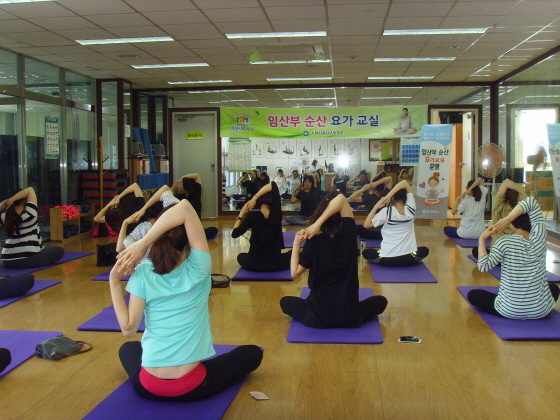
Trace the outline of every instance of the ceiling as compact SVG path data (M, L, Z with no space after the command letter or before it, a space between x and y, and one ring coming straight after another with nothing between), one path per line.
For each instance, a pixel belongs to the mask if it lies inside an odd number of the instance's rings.
M369 77L405 77L434 76L424 81L485 83L496 80L538 56L560 44L560 0L498 0L492 1L446 0L432 1L388 0L59 0L44 3L0 4L0 46L96 78L124 78L130 80L135 88L167 88L186 86L201 90L223 86L277 85L318 82L269 82L267 78L331 77L325 83L367 83ZM239 106L246 100L249 106L313 106L332 102L337 106L367 106L391 104L447 103L474 92L476 88L433 88L426 89L335 89L291 91L273 90L192 94L187 92L174 93L178 100L204 104L232 100ZM251 64L247 56L258 51L263 59L282 60L315 56L262 52L279 46L306 49L319 47L330 63L276 64ZM301 38L227 39L226 32L326 31L328 36ZM469 28L490 27L485 34L399 36L382 36L384 30ZM81 46L75 39L171 36L175 41L163 42ZM558 80L560 59L554 57L527 75L533 80ZM209 63L208 67L144 69L133 69L133 64ZM423 58L427 57L456 57L447 61L372 61L381 58ZM172 85L167 82L231 79L231 83ZM410 81L406 79L387 79L374 82ZM363 99L376 96L386 99Z

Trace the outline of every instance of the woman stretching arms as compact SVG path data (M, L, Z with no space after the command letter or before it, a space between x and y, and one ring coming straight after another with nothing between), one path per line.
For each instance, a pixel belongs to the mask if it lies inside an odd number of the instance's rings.
M188 201L184 200L169 209L156 222L143 238L123 251L110 276L110 289L118 321L124 336L130 339L136 332L144 314L146 321L146 329L141 342L135 341L124 343L119 352L122 365L129 376L135 391L147 399L173 401L189 401L207 398L228 387L258 367L262 359L262 351L258 346L247 345L238 347L226 354L204 361L215 354L210 326L208 303L211 284L210 279L211 259L205 234L196 212ZM139 264L129 281L126 289L131 293L129 307L124 301L120 280L133 271L134 264L141 260L147 248L151 243L150 261Z
M330 192L322 199L311 219L309 227L297 233L294 241L291 262L291 273L294 278L309 269L309 283L310 293L307 299L289 296L284 297L279 301L283 312L307 326L315 328L350 328L357 327L369 321L384 311L387 305L387 299L382 296L372 296L360 302L358 293L359 287L356 247L357 235L352 211L345 197L340 192ZM307 239L304 248L300 255L301 242Z

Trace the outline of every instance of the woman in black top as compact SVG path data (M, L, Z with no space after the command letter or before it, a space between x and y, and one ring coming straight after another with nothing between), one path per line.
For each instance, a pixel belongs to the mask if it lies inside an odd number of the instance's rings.
M291 203L294 204L300 201L301 205L300 211L298 216L286 216L286 222L293 225L305 225L312 215L320 201L320 193L319 189L315 187L315 178L311 175L308 174L303 176L303 181L293 192L291 198Z
M343 194L346 195L347 191L347 184L349 181L349 177L346 173L344 169L340 169L337 173L333 178L332 181L332 185L334 189L339 191Z
M244 206L236 220L232 233L232 238L236 238L244 234L247 230L252 229L249 253L240 253L237 258L239 264L244 268L250 271L267 272L284 270L290 267L291 250L283 254L284 244L281 225L282 218L281 201L277 185L273 182L266 185L248 202ZM260 211L249 211L254 207L260 205Z
M175 194L175 197L180 200L185 199L190 202L190 203L195 210L200 220L202 220L201 211L202 213L202 204L201 197L202 191L201 178L198 173L194 173L183 176L173 183L172 189L177 188L179 184L183 183L183 189L185 190L185 194ZM217 234L219 230L215 227L204 228L207 240L213 239Z
M127 187L123 192L116 196L94 217L94 221L98 223L117 223L118 227L122 226L123 221L144 207L145 202L142 191L136 182ZM127 234L131 233L137 225L137 223L127 225ZM117 212L107 214L107 212L112 209L117 209Z
M351 328L358 327L371 320L384 311L387 305L387 299L382 296L373 296L359 302L359 291L358 268L356 254L356 227L353 216L352 210L344 196L338 192L331 192L324 197L312 217L310 226L297 234L294 240L291 264L291 273L294 278L309 269L309 283L310 293L307 299L289 296L284 297L279 301L283 312L307 326L315 328ZM302 240L307 240L303 249L300 256L300 248Z
M253 170L246 174L238 181L238 185L240 185L245 188L246 191L245 202L247 202L259 191L261 187L260 174L257 170ZM237 205L237 208L240 209L245 205L239 202Z

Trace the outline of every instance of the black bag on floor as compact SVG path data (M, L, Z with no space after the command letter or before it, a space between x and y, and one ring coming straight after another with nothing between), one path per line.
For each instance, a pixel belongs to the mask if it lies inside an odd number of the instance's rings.
M44 341L36 346L36 356L46 359L57 361L63 358L89 351L92 347L91 344L81 341L75 341L63 336L52 338Z
M116 243L110 243L105 245L97 245L97 266L105 266L114 265L116 262L118 253L116 250Z

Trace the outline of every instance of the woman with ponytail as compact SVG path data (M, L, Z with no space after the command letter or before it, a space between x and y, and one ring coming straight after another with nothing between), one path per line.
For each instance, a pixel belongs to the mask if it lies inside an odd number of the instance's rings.
M307 299L290 296L283 297L279 302L283 312L307 326L314 328L355 328L371 320L383 312L387 305L387 298L375 295L359 302L359 287L357 257L357 232L352 210L343 194L336 192L331 192L324 196L311 218L309 227L297 233L294 241L291 262L291 274L294 278L299 276L309 268L309 283L310 293ZM306 243L300 256L301 244L305 239Z
M0 223L3 227L6 239L1 255L0 261L3 267L18 269L44 266L53 264L62 258L65 250L59 246L42 246L40 228L38 222L38 211L36 194L33 188L29 187L18 192L12 197L0 203Z
M263 352L259 347L251 345L240 346L228 353L206 360L215 354L211 330L208 303L211 285L210 272L212 263L204 230L195 210L186 199L179 203L166 209L164 217L160 217L142 239L132 244L123 251L111 272L109 281L112 298L119 325L125 337L130 338L136 333L143 316L146 320L146 328L141 341L126 342L119 350L120 360L131 381L134 390L144 398L161 401L190 401L208 398L233 384L260 366ZM121 278L132 273L126 289L130 292L130 300L127 308L121 287ZM142 258L151 244L150 260L134 267Z
M484 213L486 202L486 197L488 190L484 185L483 179L479 177L477 180L470 180L467 184L467 190L457 198L452 210L453 215L460 213L462 217L459 228L448 226L444 226L444 232L447 236L452 237L470 239L478 239L485 230L484 221Z

